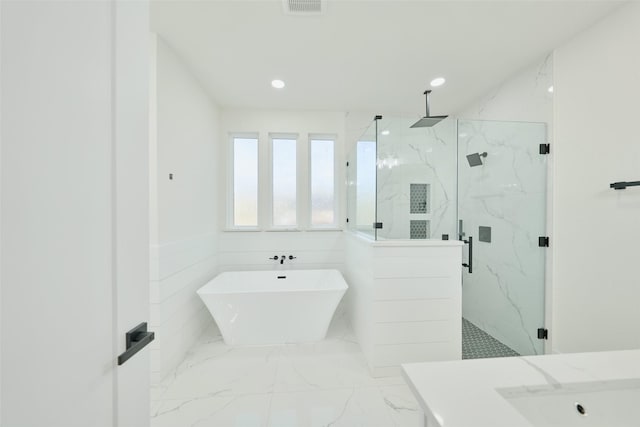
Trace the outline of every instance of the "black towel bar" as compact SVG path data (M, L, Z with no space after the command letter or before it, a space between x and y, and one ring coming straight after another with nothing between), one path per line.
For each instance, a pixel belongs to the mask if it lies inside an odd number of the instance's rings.
M640 181L634 181L626 182L622 181L624 182L618 182L612 183L610 184L610 188L612 188L616 190L622 190L632 186L640 186Z

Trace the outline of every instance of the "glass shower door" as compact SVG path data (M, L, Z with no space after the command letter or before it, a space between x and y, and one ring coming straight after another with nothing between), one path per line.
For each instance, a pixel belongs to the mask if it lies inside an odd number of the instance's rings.
M545 249L538 246L538 236L546 236L546 194L547 156L539 154L539 145L546 142L546 124L538 123L458 120L458 233L460 238L472 242L472 260L468 256L469 245L465 245L465 264L472 264L472 268L463 268L463 318L470 322L520 355L543 354L543 342L537 339L537 329L544 326Z

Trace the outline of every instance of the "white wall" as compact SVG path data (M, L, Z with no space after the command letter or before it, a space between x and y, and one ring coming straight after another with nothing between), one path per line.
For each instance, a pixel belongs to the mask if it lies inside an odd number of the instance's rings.
M155 99L155 114L152 118L151 145L151 202L152 208L151 255L151 325L157 336L152 352L152 381L157 382L181 361L206 326L213 324L210 316L195 291L217 273L218 208L224 199L220 198L217 170L219 138L218 108L179 58L161 38L153 36L151 41L154 54L152 100Z
M637 44L640 39L640 3L630 2L598 24L556 50L554 55L555 107L554 125L555 141L554 217L553 314L552 344L555 351L562 352L640 348L640 277L637 271L640 235L640 187L617 191L609 188L611 182L640 180L640 144L637 133L640 92L640 51Z
M222 233L220 245L220 269L225 271L236 270L281 268L335 268L341 270L344 263L344 254L341 231L227 231ZM221 154L218 161L220 185L219 192L228 200L230 153L230 133L257 133L259 137L259 154L261 165L268 164L269 133L289 133L298 134L299 159L307 159L306 143L309 134L329 134L336 135L335 147L337 174L336 198L339 203L337 217L339 230L344 224L345 213L344 198L344 137L345 127L344 112L299 112L291 111L228 109L221 112ZM268 214L266 210L269 200L268 184L270 180L267 167L259 171L260 215L263 223L268 223ZM300 199L298 217L304 229L304 219L308 214L308 204L305 199ZM295 260L286 262L283 267L278 262L267 259L271 256L284 254L297 256ZM225 229L227 224L227 203L220 205L220 228ZM307 188L309 184L306 179L298 179L298 186ZM306 170L301 170L298 177L304 177L308 175Z

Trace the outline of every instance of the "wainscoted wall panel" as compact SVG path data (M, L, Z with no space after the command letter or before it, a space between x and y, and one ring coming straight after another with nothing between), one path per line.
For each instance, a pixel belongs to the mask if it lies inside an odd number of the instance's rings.
M386 300L380 301L373 301L373 318L374 322L413 322L431 320L442 320L450 318L452 312L455 308L451 300L446 298L440 298L438 299L423 299L396 301L390 301ZM423 281L426 283L428 278Z
M209 254L215 253L217 243L214 235L210 234L206 236L198 236L187 239L181 242L173 242L152 248L151 253L151 280L163 280L197 261L201 260ZM162 260L160 260L160 252L162 252Z
M387 256L380 257L375 254L374 276L379 279L386 278L425 278L449 277L453 261L443 257L439 254L437 250L427 250L423 252L425 258L419 258L414 255L405 257Z
M373 347L372 306L371 302L374 294L373 265L373 247L368 240L356 236L348 232L345 236L345 277L349 286L346 298L347 315L354 333L366 359L370 361L372 357Z
M216 234L209 234L198 237L151 248L152 258L157 259L157 265L165 266L161 275L155 270L151 284L150 327L156 334L156 339L152 344L152 382L157 383L184 358L186 352L210 322L210 315L197 295L196 290L216 275L218 262L215 250ZM172 272L166 266L172 266Z
M336 266L341 266L343 263L343 250L329 252L314 250L290 249L277 252L273 250L244 252L240 253L234 252L221 252L219 261L222 266L229 266L236 265L242 269L254 269L244 267L263 267L268 270L272 269L289 268L293 269L308 268L312 268L329 265ZM276 256L280 257L286 255L284 263L280 265L280 259L276 260L268 259ZM287 256L294 255L296 259L290 260Z
M309 269L336 269L344 272L344 262L345 250L343 244L343 233L339 231L262 232L239 232L232 231L222 233L220 237L219 267L221 271ZM279 260L270 260L274 255L281 256L286 254L287 258L282 265ZM289 260L288 255L294 255L295 259Z
M374 338L374 344L409 344L423 342L446 342L454 333L454 323L450 320L437 320L431 321L380 323L376 325L376 332Z
M374 296L376 300L407 300L437 298L452 292L448 277L442 277L434 277L430 278L430 285L425 287L423 278L408 278L404 277L394 278L378 278Z
M168 374L167 368L172 366L174 367L180 364L185 357L186 351L193 346L193 342L199 338L203 331L203 325L210 324L210 316L206 308L203 307L198 311L185 322L179 325L179 333L167 335L162 327L154 326L156 333L156 344L151 350L151 376L152 384L157 384Z
M348 314L373 376L399 375L401 363L461 359L461 281L462 243L457 241L374 241L349 233L346 237L346 275L351 286L348 308Z
M375 377L380 376L379 372L394 372L400 375L400 369L399 365L405 363L415 363L429 361L459 360L461 357L452 354L452 345L449 339L442 342L434 342L388 345L376 345L374 348L374 358L372 363L375 367L372 372ZM395 366L394 370L388 369Z
M176 270L175 274L171 274L159 279L160 278L153 279L154 286L152 286L151 303L158 303L172 297L180 292L186 283L193 281L196 276L206 273L202 270L209 270L211 265L217 264L217 256L213 255L201 260L191 261Z

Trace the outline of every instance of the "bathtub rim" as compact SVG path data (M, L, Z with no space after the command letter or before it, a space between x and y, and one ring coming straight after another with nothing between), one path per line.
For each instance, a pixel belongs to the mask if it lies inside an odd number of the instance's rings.
M289 270L280 272L276 270L251 270L229 271L221 272L201 286L196 292L199 296L214 295L270 294L287 293L303 293L314 292L318 293L331 292L341 292L346 293L349 287L341 271L337 269L301 269L297 270ZM271 274L276 273L280 273L277 275L285 275L289 272L318 272L316 271L329 272L336 272L339 276L340 280L335 286L324 288L299 288L277 289L269 289L269 288L249 290L229 289L215 289L212 283L221 276L228 273L267 273Z

